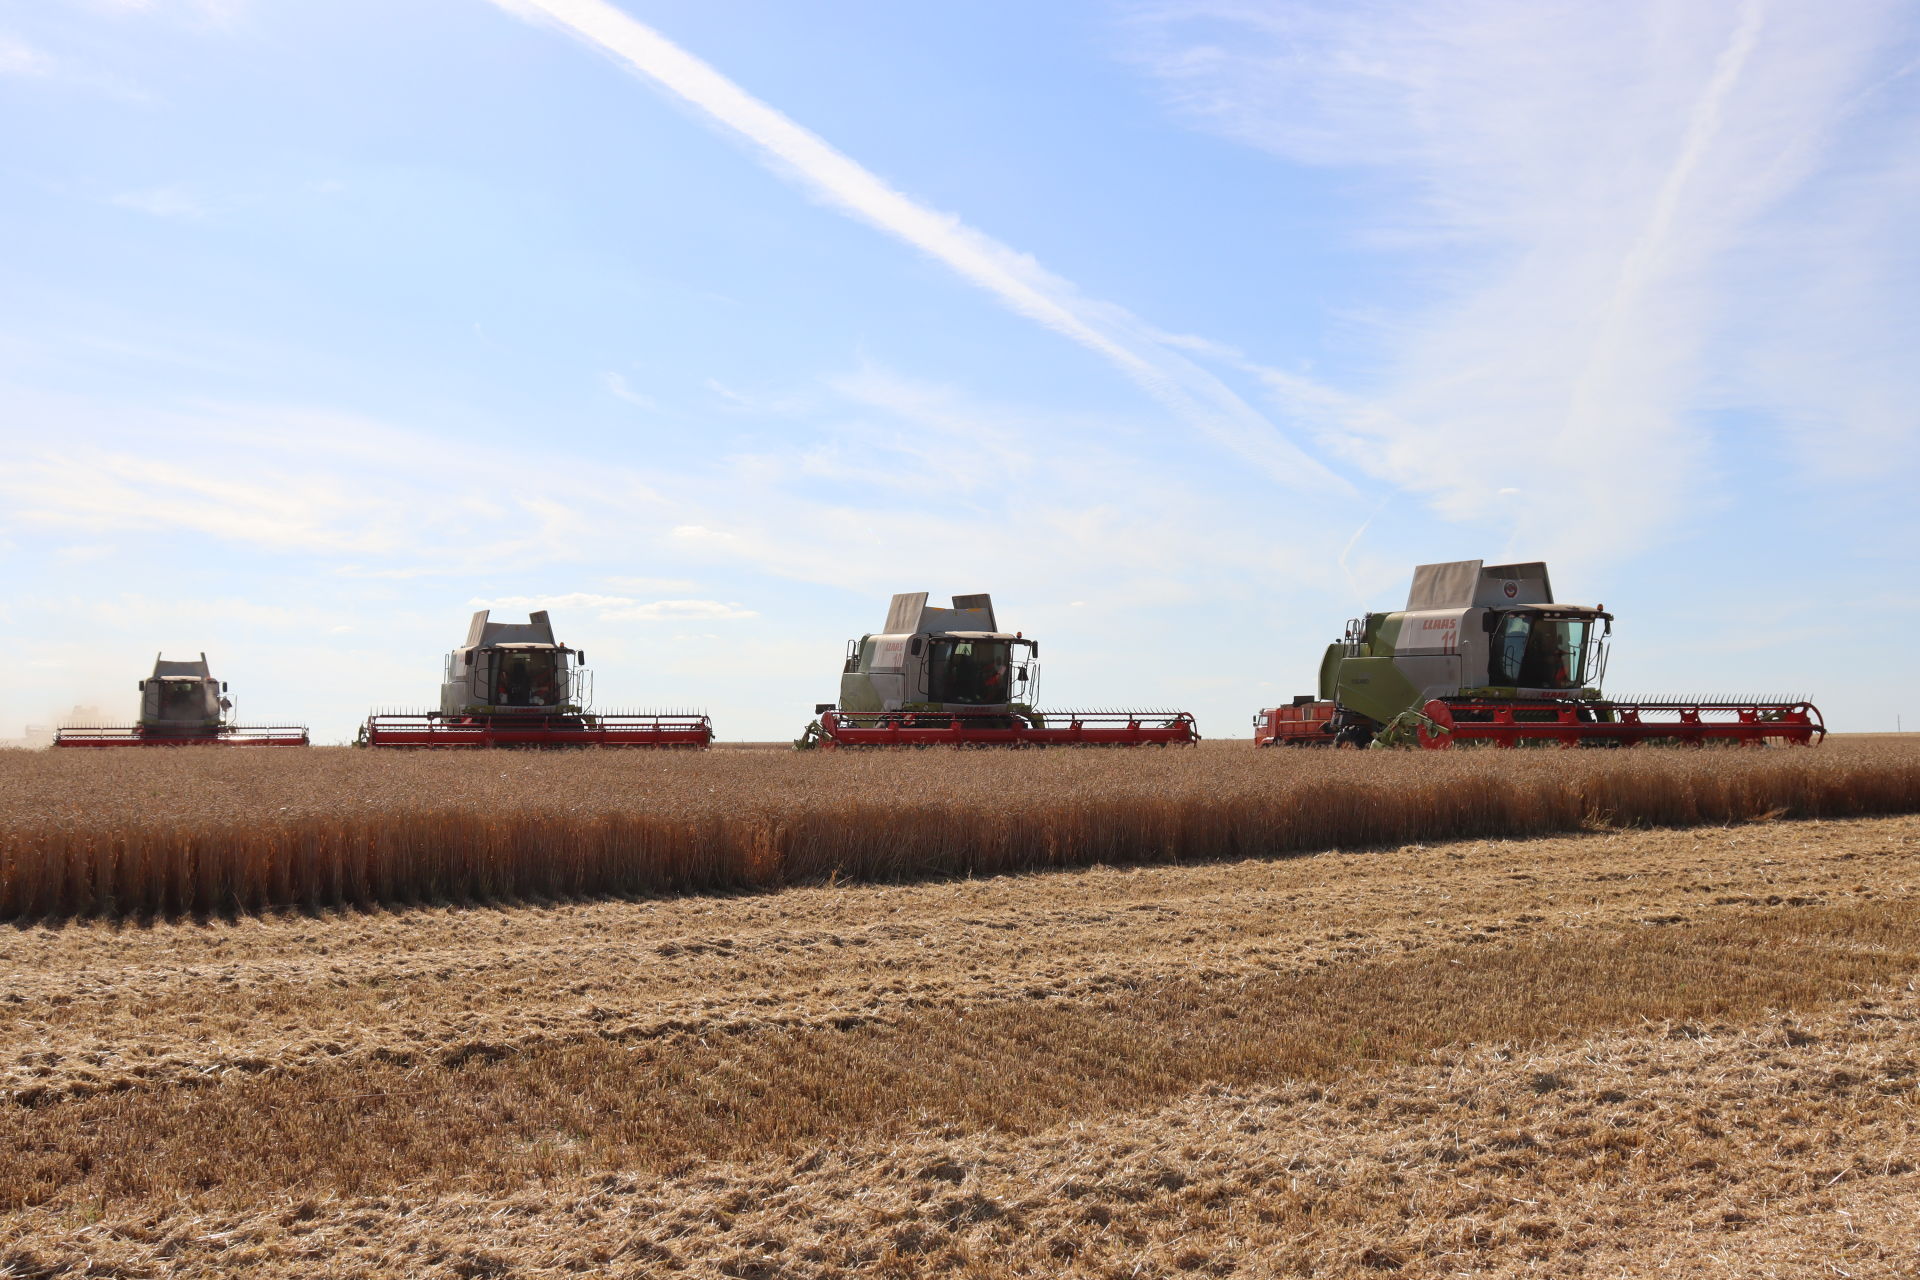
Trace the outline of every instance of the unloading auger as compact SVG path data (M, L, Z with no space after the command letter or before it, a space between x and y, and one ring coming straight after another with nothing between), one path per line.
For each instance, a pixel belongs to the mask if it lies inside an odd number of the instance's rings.
M1200 740L1192 715L1183 711L1038 711L1032 706L1038 683L1038 641L999 630L989 594L954 596L951 610L927 606L928 592L895 594L882 632L849 641L838 702L816 705L817 717L795 745L805 748L920 746L1101 746L1186 745Z
M1368 614L1349 623L1345 637L1328 648L1321 664L1319 693L1295 698L1290 705L1263 709L1253 718L1257 746L1402 745L1443 748L1457 744L1589 746L1819 743L1826 731L1818 709L1803 698L1609 698L1600 692L1613 616L1603 608L1555 603L1544 562L1487 566L1476 560L1418 566L1405 611Z
M196 661L169 661L157 654L152 674L137 685L142 698L139 717L133 726L79 726L58 728L52 745L57 748L105 748L175 746L309 746L309 736L305 726L246 726L229 723L227 716L232 708L225 683L212 677L204 651Z
M376 712L362 725L356 745L393 748L586 747L705 749L713 740L709 717L698 712L597 714L590 707L591 682L584 653L556 642L547 612L533 612L526 624L498 623L483 609L472 616L467 642L447 655L439 712Z

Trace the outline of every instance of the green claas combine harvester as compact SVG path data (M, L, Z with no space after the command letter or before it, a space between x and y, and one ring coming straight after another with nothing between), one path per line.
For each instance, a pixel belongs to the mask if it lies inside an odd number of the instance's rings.
M1603 608L1555 603L1544 562L1486 566L1479 560L1418 566L1404 611L1370 614L1349 623L1345 638L1326 649L1318 694L1298 697L1289 705L1260 710L1253 723L1258 746L1403 745L1443 748L1459 744L1616 747L1640 744L1817 744L1826 734L1818 709L1803 699L1613 699L1600 692L1612 619Z

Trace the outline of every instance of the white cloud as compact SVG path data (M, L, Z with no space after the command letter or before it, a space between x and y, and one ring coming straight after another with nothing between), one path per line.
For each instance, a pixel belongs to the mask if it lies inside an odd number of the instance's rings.
M353 514L369 505L323 480L286 474L238 480L220 477L209 470L161 458L89 447L31 457L0 476L0 492L12 498L20 523L83 530L186 529L232 540L285 549L328 550L378 550L390 545L381 532L363 526L355 532Z
M194 219L204 216L207 211L202 201L182 186L170 185L118 193L111 198L113 204L158 217Z
M1327 539L1326 504L1302 499L1237 508L1195 491L1161 461L1128 453L1131 423L980 401L957 390L869 366L822 382L835 398L811 429L789 433L799 442L729 459L729 468L695 486L674 485L691 516L666 534L669 555L716 571L750 565L765 573L882 596L924 581L1022 581L1041 598L1078 599L1093 582L1110 598L1173 600L1205 595L1219 579L1274 573L1291 583L1316 578L1315 548ZM1304 562L1279 565L1276 538Z
M688 592L696 589L697 583L686 579L651 577L618 576L606 579L607 585L618 591L632 593Z
M254 0L78 0L88 8L125 15L150 14L188 18L220 25L228 25L236 21L249 10Z
M641 409L650 410L657 409L658 403L653 397L634 391L628 384L623 375L612 371L602 373L602 382L608 391L617 398Z
M1194 491L1162 463L1126 452L1134 423L977 401L954 390L869 366L804 388L798 396L820 404L760 451L672 471L632 469L543 450L536 456L468 441L450 452L443 441L376 420L303 408L209 403L168 410L0 391L0 419L23 427L0 441L0 505L15 536L85 545L198 535L257 556L314 557L314 571L357 581L409 583L408 591L428 596L463 578L461 594L569 564L597 569L578 608L637 611L635 619L745 614L743 573L767 575L883 596L922 581L1025 581L1040 598L1083 599L1091 582L1108 598L1175 600L1214 590L1206 584L1253 573L1295 583L1315 578L1315 550L1327 535L1322 505L1304 500L1239 509ZM641 563L654 574L618 577L621 566Z
M46 78L54 75L57 64L53 58L36 48L14 37L0 33L0 75L30 78Z
M132 632L147 628L178 635L198 627L212 628L229 622L279 629L315 627L331 619L324 613L308 608L270 604L236 598L188 599L129 592L106 598L88 601L79 606L89 618L103 626Z
M856 372L828 379L827 385L858 411L867 411L840 426L832 438L809 449L799 461L805 474L872 486L875 490L950 496L1003 487L1009 475L1029 474L1037 467L1036 449L1059 444L1059 433L1040 433L1019 414L998 421L959 400L950 389L915 381L869 365Z
M708 600L664 600L645 603L636 603L629 607L606 611L601 617L612 620L735 620L759 617L756 611L746 609L736 602L723 602Z
M147 103L150 99L146 93L114 76L76 65L69 60L55 56L9 33L0 32L0 77L39 81L51 85L82 88L133 103Z
M592 611L597 619L607 621L708 620L741 620L759 617L758 613L735 602L689 599L644 602L632 598L585 593L570 593L550 596L516 596L476 598L470 602L476 608L565 611L570 610Z
M726 385L714 378L709 377L705 382L705 386L729 407L746 410L756 410L765 407L760 400Z
M1357 464L1430 500L1449 519L1504 525L1529 554L1610 555L1653 543L1711 493L1716 472L1747 440L1713 435L1715 409L1754 410L1804 437L1794 417L1850 418L1861 437L1913 440L1911 360L1910 288L1915 258L1910 229L1920 211L1913 112L1879 91L1891 63L1912 55L1912 22L1892 0L1849 5L1845 22L1812 5L1537 4L1522 0L1393 0L1365 6L1196 1L1155 6L1139 19L1144 58L1180 110L1201 124L1304 164L1372 167L1385 185L1370 244L1397 252L1429 300L1372 332L1374 384L1342 394L1271 369L1264 374L1276 401L1324 426Z
M1013 310L1101 356L1199 432L1264 469L1272 480L1289 487L1344 486L1210 372L1180 354L1176 345L1118 306L1082 297L1072 285L1042 268L1035 260L966 225L959 218L918 203L656 31L602 0L493 0L512 13L549 19L620 61L751 146L778 171L821 200L933 257Z
M124 694L124 671L151 659L149 644L204 648L274 717L310 718L321 741L347 736L368 705L417 705L470 608L548 609L601 663L605 706L714 701L727 708L727 735L781 733L795 689L830 698L844 636L878 623L896 590L994 590L1009 625L1063 641L1061 699L1164 701L1178 663L1142 676L1137 656L1157 627L1172 646L1211 643L1192 620L1284 592L1289 616L1314 617L1312 588L1331 572L1338 539L1315 502L1230 504L1124 448L1134 424L982 400L870 366L793 390L820 410L792 420L763 453L673 470L630 470L547 441L494 450L468 437L460 445L352 415L282 407L202 404L181 409L32 397L0 386L0 420L23 428L0 436L0 509L40 583L0 600L21 641L62 633L85 674L41 692L49 709ZM185 568L191 589L163 602L122 596L127 570L114 562L56 566L48 548L111 541L143 568L157 557ZM942 489L929 482L943 467L964 465L977 440L1020 462L995 481ZM822 475L812 461L822 453L848 462L867 449L900 483ZM353 670L349 684L313 683L313 670ZM47 440L65 441L58 467L43 456ZM674 635L722 637L677 645Z
M94 538L110 532L194 533L262 550L328 556L339 572L372 578L444 576L584 559L610 510L629 528L651 518L660 499L632 474L604 465L591 495L565 483L529 484L542 471L527 458L470 444L450 453L440 441L376 421L307 409L212 403L167 410L0 393L0 418L21 428L0 440L0 502L15 528Z
M528 609L592 609L597 610L632 605L632 601L628 598L589 593L570 593L559 595L476 597L468 602L475 608Z

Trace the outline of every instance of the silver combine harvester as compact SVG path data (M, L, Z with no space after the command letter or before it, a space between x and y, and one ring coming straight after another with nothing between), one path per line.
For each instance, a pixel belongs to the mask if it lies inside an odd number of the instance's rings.
M1038 680L1037 641L1000 630L989 594L955 596L951 610L927 605L927 592L895 594L882 632L849 641L837 704L818 704L814 720L796 746L829 748L880 746L1122 746L1191 744L1199 739L1191 714L1179 711L1037 711L1032 705Z
M359 732L358 745L407 748L460 747L547 747L706 748L711 742L711 725L704 714L600 714L591 710L590 679L583 652L558 643L546 611L533 612L526 623L493 622L487 609L473 614L465 643L446 656L439 712L373 713Z
M232 708L225 683L213 678L204 651L196 661L170 661L157 654L152 674L137 685L142 698L139 716L134 726L79 726L58 728L53 745L58 748L98 748L201 745L222 746L309 746L308 732L304 726L242 726L229 723L227 717Z

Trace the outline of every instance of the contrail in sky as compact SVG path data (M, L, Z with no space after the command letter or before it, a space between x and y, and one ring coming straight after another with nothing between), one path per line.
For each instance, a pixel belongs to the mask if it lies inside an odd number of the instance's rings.
M1212 374L1156 340L1148 326L1117 306L1087 300L1028 257L965 225L956 217L922 205L646 25L602 0L491 0L516 15L547 18L609 54L751 144L781 172L827 202L934 257L1017 312L1101 355L1190 425L1258 465L1277 480L1302 487L1346 489L1345 484L1283 436L1270 422Z
M1762 27L1763 6L1755 0L1750 0L1742 6L1733 35L1715 63L1714 72L1690 111L1679 154L1663 179L1642 230L1623 260L1602 313L1599 332L1570 391L1568 411L1558 436L1570 446L1606 428L1606 409L1601 399L1604 389L1619 379L1621 358L1633 341L1631 330L1647 292L1654 286L1674 234L1682 199L1721 129L1727 103L1754 51Z

